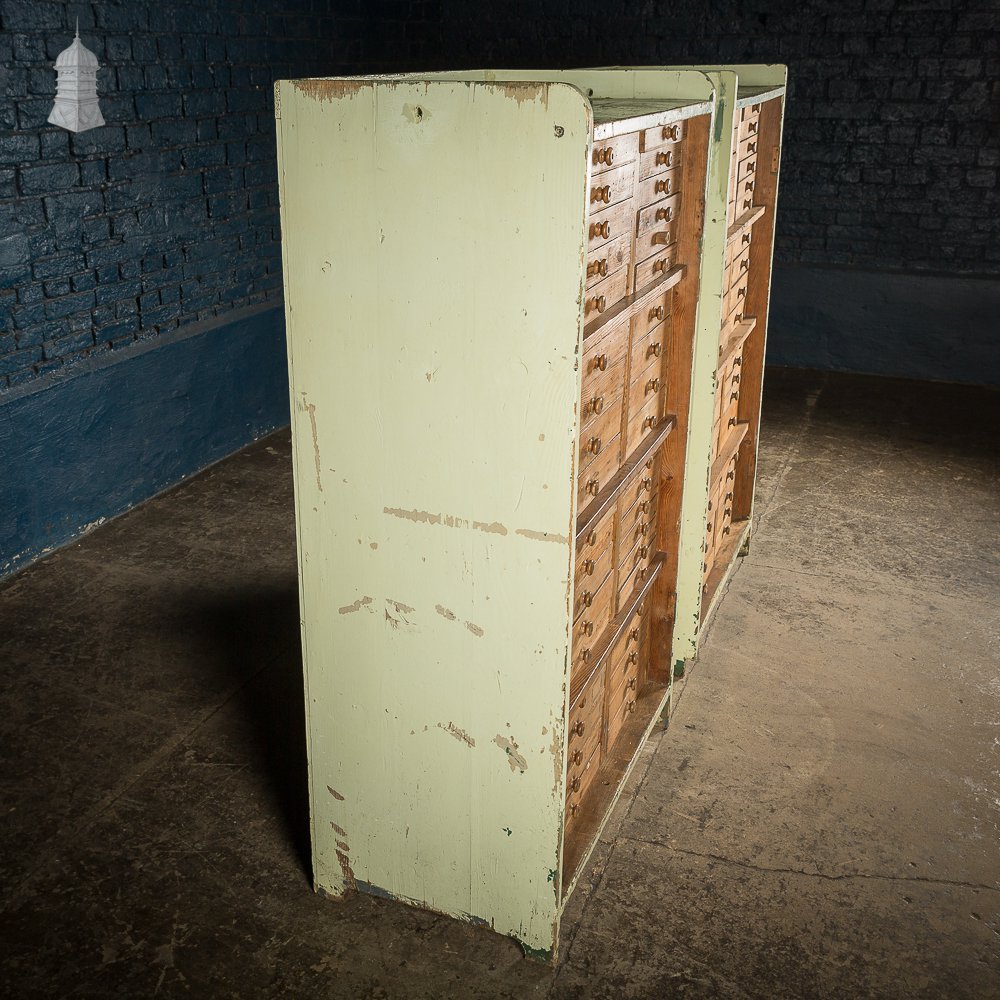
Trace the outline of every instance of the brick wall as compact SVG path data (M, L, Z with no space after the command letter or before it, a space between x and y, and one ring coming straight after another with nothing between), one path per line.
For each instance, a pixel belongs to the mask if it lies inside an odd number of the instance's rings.
M7 97L0 103L0 388L17 385L90 355L118 350L124 345L281 296L272 81L278 77L326 73L350 52L335 39L360 36L360 1L351 8L334 0L200 0L65 2L46 0L1 0L0 11L0 83ZM46 123L55 91L54 57L71 42L77 17L82 40L99 58L98 87L106 126L75 135Z

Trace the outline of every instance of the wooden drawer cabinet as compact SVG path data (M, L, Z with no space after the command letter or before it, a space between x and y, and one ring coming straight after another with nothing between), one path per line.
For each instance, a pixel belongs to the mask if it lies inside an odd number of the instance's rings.
M739 72L770 80L774 67L460 72L412 76L282 81L276 87L284 290L291 402L315 886L330 895L363 890L487 925L519 939L533 955L554 956L562 909L647 735L669 717L674 664L694 654L700 601L704 613L746 528L752 494L780 132L780 93L739 91Z

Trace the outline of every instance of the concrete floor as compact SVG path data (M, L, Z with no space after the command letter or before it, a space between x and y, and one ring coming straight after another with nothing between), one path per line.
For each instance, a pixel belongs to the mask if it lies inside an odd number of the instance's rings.
M561 963L553 970L522 959L516 945L479 929L368 897L332 903L313 896L309 885L294 543L287 434L279 433L23 572L0 588L3 825L0 829L0 997L395 998L1000 998L1000 563L998 555L1000 393L779 371L768 374L755 547L736 571L668 730L651 741L566 917Z

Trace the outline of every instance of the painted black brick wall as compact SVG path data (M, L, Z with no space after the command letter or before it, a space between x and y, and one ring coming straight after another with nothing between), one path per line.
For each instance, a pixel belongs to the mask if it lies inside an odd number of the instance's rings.
M272 80L285 76L307 76L344 69L360 55L356 41L365 35L362 0L347 4L333 0L201 0L61 2L50 0L1 0L0 11L0 86L7 96L0 104L0 387L19 384L73 361L239 308L281 298ZM54 57L71 42L77 17L82 40L99 58L98 87L106 126L75 135L46 123L55 91Z

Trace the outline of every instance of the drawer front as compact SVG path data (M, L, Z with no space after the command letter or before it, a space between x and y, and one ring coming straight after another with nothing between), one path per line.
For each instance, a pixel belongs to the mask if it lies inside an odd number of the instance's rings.
M630 354L630 372L640 374L658 359L665 359L668 351L671 326L669 316L663 322L658 324L642 337L633 337L633 342Z
M730 267L730 278L729 287L731 287L740 280L745 280L749 271L750 263L750 251L748 245L740 255L732 260Z
M739 277L727 293L726 308L726 314L728 315L738 310L742 313L748 286L748 277L745 273L740 279Z
M757 144L759 140L754 136L738 140L734 153L736 160L740 161L757 153Z
M736 198L742 205L748 198L752 203L755 184L755 174L751 174L738 182L736 192Z
M633 193L635 163L611 169L591 179L589 194L589 203L591 210L596 212L605 207L616 204L631 197Z
M634 693L630 693L613 716L609 717L608 723L607 746L608 750L613 748L623 728L635 711L636 701Z
M652 282L666 275L676 265L676 246L664 248L664 250L636 266L635 271L634 289L639 290Z
M586 679L593 664L593 653L612 619L615 590L615 573L610 573L594 597L592 606L584 610L574 623L573 629L574 639L572 651L573 655L571 674L571 697L575 696L576 690Z
M586 273L587 277L586 286L589 289L605 277L628 265L629 261L631 238L629 234L625 233L600 247L588 256Z
M668 197L660 202L641 209L638 214L637 232L640 236L652 229L661 228L664 224L676 222L680 209L680 198L679 193Z
M742 142L749 139L755 139L758 133L759 121L758 117L754 117L740 122L737 134L737 141Z
M761 106L759 102L755 104L746 105L739 109L740 111L740 121L743 122L751 120L756 120L759 116Z
M603 717L604 692L606 687L604 666L598 669L572 704L569 713L567 748L570 765L577 758L580 764L585 763L600 740ZM581 757L576 758L575 754L578 749Z
M680 166L681 147L672 144L646 150L639 157L639 179L643 180L647 178L664 172L670 169Z
M581 437L597 419L606 415L608 411L617 409L620 416L624 381L625 362L623 358L603 372L599 372L589 379L581 398Z
M656 536L656 526L657 506L654 499L649 501L640 501L622 515L619 536L619 550L623 559L631 552L634 547L642 541L652 543Z
M585 299L584 322L589 323L599 318L602 313L609 309L625 296L628 273L628 269L624 268L598 281L587 290Z
M680 172L676 170L670 170L662 174L656 175L640 182L638 186L637 205L640 209L649 206L665 199L679 192Z
M654 363L648 366L644 371L635 373L629 387L627 419L631 420L632 415L643 410L650 401L663 394L665 389L665 380L662 374L662 365L654 359Z
M660 394L656 394L647 404L644 409L630 417L627 427L626 449L625 453L626 457L634 452L650 433L654 432L660 420L659 404L661 399Z
M610 446L611 442L620 442L621 422L621 411L619 407L609 407L588 424L587 428L581 432L579 443L579 453L578 474L582 477L590 466L601 457L606 447Z
M640 537L627 552L622 553L619 562L619 582L623 581L628 577L639 567L649 565L656 550L655 537L655 530L649 530L646 535Z
M592 528L578 546L576 554L576 584L578 589L582 579L588 577L599 582L603 579L597 571L593 572L587 571L584 565L587 561L596 563L612 545L615 523L615 513L611 510Z
M581 399L586 402L593 398L597 388L604 392L613 380L609 374L623 361L628 346L628 321L623 321L601 329L597 335L584 341L581 365Z
M651 300L647 306L633 317L631 321L631 331L633 344L637 339L643 338L652 329L670 315L671 309L672 291L667 291Z
M633 219L632 204L627 202L612 207L599 212L592 213L588 222L588 258L599 247L623 235L630 236L632 231Z
M648 629L644 616L635 615L629 624L623 637L623 644L619 655L610 659L606 671L607 705L606 711L609 719L613 718L624 700L635 695L642 670L645 666L648 647Z
M643 152L665 146L681 142L684 136L685 126L683 122L678 122L663 126L657 126L645 129L641 134L641 143L640 147Z
M634 262L638 264L664 248L673 245L677 242L677 222L661 223L657 227L647 230L636 238Z
M609 577L601 579L584 575L579 585L574 592L574 623L590 621L593 627L581 627L578 638L574 629L574 654L578 648L595 645L609 619L610 597Z
M620 540L620 551L627 551L636 539L630 535L634 526L645 521L648 525L655 525L658 496L657 492L651 489L647 491L638 489L631 491L619 501L617 516L617 536Z
M604 173L613 168L632 162L638 157L639 149L639 135L637 132L618 136L606 140L594 141L591 156L591 175L595 176Z
M582 511L592 501L614 476L619 467L619 456L620 434L602 448L601 452L578 479L577 496L578 511Z

